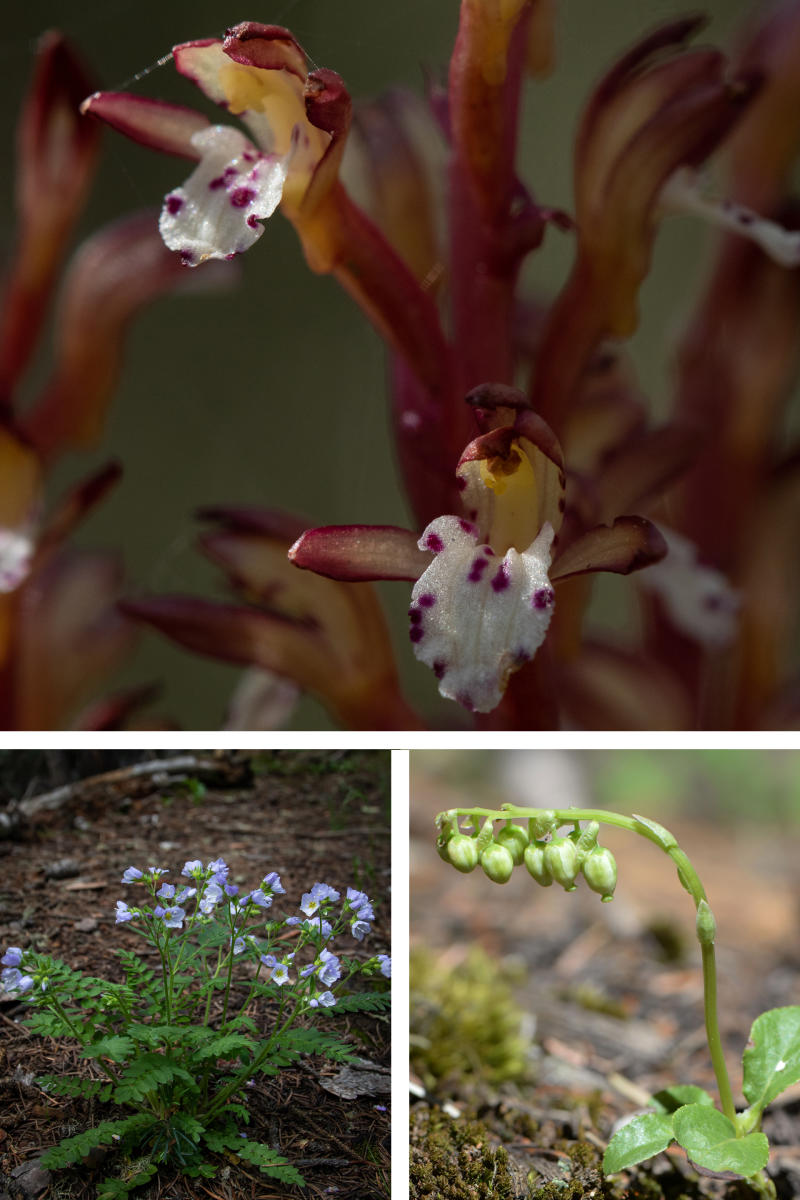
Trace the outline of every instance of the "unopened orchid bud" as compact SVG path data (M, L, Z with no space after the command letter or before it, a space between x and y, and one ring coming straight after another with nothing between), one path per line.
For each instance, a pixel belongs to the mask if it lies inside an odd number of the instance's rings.
M494 835L493 833L494 823L492 819L487 817L477 836L476 841L479 857L488 846L494 842Z
M544 855L545 843L540 841L535 841L528 844L524 852L524 863L530 875L542 886L548 887L552 885L553 878L546 864Z
M614 857L610 851L604 847L596 846L586 857L582 863L581 870L590 889L601 895L602 901L607 902L612 901L617 879L617 869Z
M524 829L517 825L510 823L502 828L496 836L496 841L507 848L511 854L515 865L520 865L523 861L524 852L528 844L528 838Z
M714 944L716 933L716 922L712 911L706 900L701 900L698 905L697 909L696 926L696 932L699 943L704 946L710 946Z
M554 832L557 826L555 812L552 810L542 809L529 818L529 829L531 839L538 838L542 838L549 834Z
M510 851L504 846L493 840L482 852L480 858L481 865L488 877L494 882L501 884L508 882L513 872L514 860Z
M569 837L562 837L556 836L544 847L544 860L547 868L555 881L568 891L575 890L575 879L579 870L578 852L574 841Z
M579 860L582 864L584 860L597 846L597 837L600 827L598 822L592 821L587 824L574 840L578 851Z
M475 838L459 833L449 839L446 848L446 856L448 861L458 870L464 873L469 873L477 866L479 854Z

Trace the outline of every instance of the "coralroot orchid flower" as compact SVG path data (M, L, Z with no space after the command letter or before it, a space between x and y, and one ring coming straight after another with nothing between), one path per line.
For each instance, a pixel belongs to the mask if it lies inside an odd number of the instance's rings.
M352 115L348 93L334 72L314 70L288 30L245 21L218 38L175 47L174 66L242 125L218 125L191 109L120 93L95 93L83 109L149 146L193 160L193 174L166 197L160 233L184 265L240 253L261 237L261 222L278 208L295 225L311 269L334 274L387 340L397 453L416 531L392 525L329 525L310 529L267 511L226 508L209 514L222 528L203 537L203 550L224 567L242 602L225 606L186 597L141 598L124 609L187 647L268 673L246 680L257 703L294 687L312 693L346 726L379 728L420 722L404 702L371 580L410 581L410 638L414 654L434 672L441 694L471 711L482 727L669 727L754 723L777 700L779 648L788 638L796 585L787 579L788 530L796 530L797 454L776 468L773 424L798 356L800 236L785 191L800 132L791 52L800 36L800 1L789 0L759 21L749 44L732 64L718 49L690 45L702 22L693 17L671 21L636 41L604 74L588 96L574 148L574 213L563 213L539 201L520 178L516 154L523 82L552 59L552 0L463 0L446 87L430 86L426 102L395 91ZM719 266L680 353L677 403L657 427L620 346L637 328L639 298L662 222L674 209L710 220L723 236ZM575 263L553 301L521 294L522 267L554 225L575 240ZM617 636L585 635L593 572L629 573L644 568ZM732 149L732 199L713 202L702 191L702 171L715 154ZM530 383L524 396L513 386L525 373ZM770 598L758 597L764 579L772 581Z
M99 129L79 116L79 103L92 84L74 52L59 33L42 38L31 87L20 117L17 164L19 223L0 309L0 727L8 729L52 729L72 725L114 728L149 695L149 689L132 689L80 709L134 646L135 629L115 608L122 586L122 567L116 555L69 549L68 540L75 528L120 479L121 469L114 461L79 482L54 503L45 503L48 468L69 448L96 445L120 368L125 335L134 315L151 299L185 284L185 275L156 235L153 214L138 214L115 223L85 241L67 267L55 314L52 370L44 385L25 408L19 399L27 366L36 346L72 231L81 212L96 164Z
M566 546L559 539L566 506L566 477L561 449L552 431L513 389L481 388L472 398L480 422L494 426L467 446L456 470L463 512L435 518L416 541L412 533L378 527L328 527L304 532L288 553L295 565L341 580L415 579L410 610L410 637L416 656L434 671L442 695L477 713L490 712L500 703L511 675L533 658L547 634L555 603L554 583L600 569L625 574L660 560L667 548L656 528L643 518L623 516L573 537ZM514 424L496 423L511 418Z

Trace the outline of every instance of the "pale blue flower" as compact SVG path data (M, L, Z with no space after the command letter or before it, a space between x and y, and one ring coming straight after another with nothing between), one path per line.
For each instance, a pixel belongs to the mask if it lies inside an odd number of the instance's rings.
M309 1004L310 1007L319 1007L317 1006L329 1007L334 1006L336 1002L335 997L328 989L317 996L310 999Z
M143 872L135 867L131 866L125 870L121 880L122 883L132 883L142 878Z
M380 965L381 974L387 978L391 978L391 956L384 954L377 955L377 959Z
M203 873L203 863L199 860L190 860L185 863L181 873L183 876L190 877Z
M233 896L237 895L239 891L239 887L238 885L225 882L224 887L225 894L229 896Z
M185 917L185 910L176 906L171 906L163 910L163 921L166 928L181 928Z
M115 923L123 923L134 919L137 914L136 910L131 910L123 900L116 901L116 912Z
M245 939L241 937L237 937L233 943L233 955L240 955L245 949Z
M18 968L6 968L0 975L3 987L7 993L17 992L24 993L31 989L34 983L33 977L23 974Z
M184 886L180 890L175 897L175 904L183 904L188 899L196 895L196 889Z
M326 985L330 985L340 978L341 972L340 962L337 956L326 949L322 949L317 961L320 965L318 972L318 976L321 982Z
M247 898L250 901L260 907L267 908L272 905L273 897L266 894L259 888L251 892Z
M18 947L9 947L3 956L0 961L4 966L11 967L17 967L21 963L22 957L22 950Z
M303 894L302 901L300 905L301 910L308 916L312 916L319 908L322 903L327 900L334 901L339 900L340 894L328 885L316 881L309 893Z
M359 919L355 919L351 925L351 932L354 938L359 941L363 940L365 936L369 934L371 927L369 923Z
M159 899L170 899L174 898L176 889L173 885L164 882L156 894Z
M222 896L222 888L216 883L212 881L207 884L199 904L200 911L207 915L211 914Z
M261 955L260 962L270 970L276 966L277 960L275 956L271 954Z
M284 963L279 963L272 969L271 981L279 986L289 982L288 966Z
M275 872L271 872L266 875L262 881L262 887L268 888L275 894L285 894L285 889L281 886L280 876Z
M225 880L230 870L222 857L208 863L207 869L214 877L215 882L221 882Z

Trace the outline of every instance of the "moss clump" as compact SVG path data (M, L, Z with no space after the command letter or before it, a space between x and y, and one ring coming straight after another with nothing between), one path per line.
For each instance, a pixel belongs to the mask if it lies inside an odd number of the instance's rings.
M412 1116L410 1172L410 1200L513 1200L515 1193L507 1152L501 1147L493 1148L489 1143L489 1135L486 1126L479 1122L455 1122L436 1109Z
M507 1081L521 1081L529 1075L530 1040L523 1031L524 1015L513 999L510 983L514 976L513 970L493 960L478 948L473 948L462 964L444 969L430 952L415 950L411 956L411 1064L429 1090L464 1091L478 1081L494 1086Z

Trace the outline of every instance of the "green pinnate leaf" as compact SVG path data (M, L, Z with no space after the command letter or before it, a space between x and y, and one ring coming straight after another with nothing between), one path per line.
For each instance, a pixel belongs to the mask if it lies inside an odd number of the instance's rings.
M602 1168L607 1175L624 1170L648 1159L665 1150L674 1139L671 1117L664 1113L649 1113L634 1118L623 1126L612 1138L605 1152Z
M800 1079L800 1006L790 1006L771 1010L762 1014L753 1023L750 1035L751 1044L745 1051L743 1057L743 1092L749 1103L762 1109L788 1087Z
M94 1058L107 1057L116 1062L123 1062L131 1057L135 1049L135 1045L132 1039L126 1036L108 1036L84 1048L84 1053L87 1057Z
M135 1131L142 1131L152 1125L155 1120L152 1114L136 1113L129 1117L119 1120L104 1121L76 1136L64 1139L57 1145L48 1149L41 1157L42 1164L49 1168L65 1167L82 1160L95 1147L112 1143L116 1138L122 1138Z
M672 1115L673 1135L696 1165L713 1171L732 1172L745 1177L754 1175L766 1166L769 1155L768 1141L764 1133L756 1132L737 1138L735 1126L723 1113L705 1104L694 1103L683 1106Z
M658 1092L651 1098L651 1102L658 1112L667 1113L673 1113L683 1106L696 1103L713 1107L714 1101L711 1095L702 1088L692 1085L673 1085Z
M258 1166L261 1172L288 1184L293 1184L301 1187L305 1185L305 1180L301 1174L283 1158L268 1146L262 1143L241 1139L240 1144L234 1148L238 1157L245 1161Z

